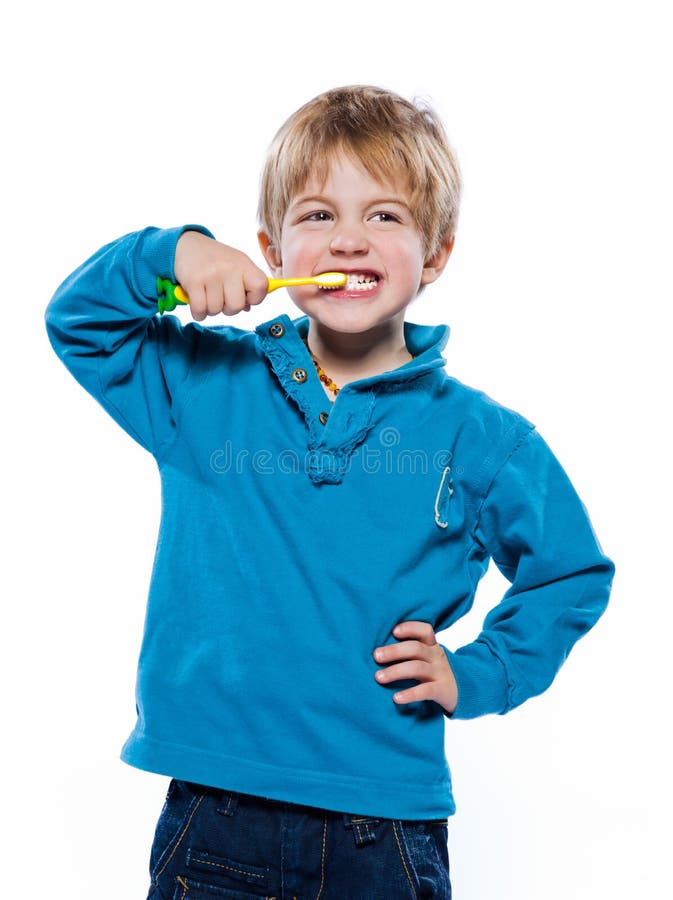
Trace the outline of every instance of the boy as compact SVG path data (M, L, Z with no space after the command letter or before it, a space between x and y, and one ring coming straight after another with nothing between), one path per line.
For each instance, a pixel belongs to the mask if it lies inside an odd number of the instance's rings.
M597 543L585 510L559 464L529 421L447 376L442 355L449 328L405 323L405 311L424 286L440 277L453 247L460 189L459 169L435 115L379 88L357 86L326 92L290 116L271 146L261 183L259 244L273 276L302 276L337 270L349 275L345 287L332 291L309 285L289 291L303 317L274 316L256 328L182 326L174 316L156 316L156 276L177 280L188 294L192 319L236 314L265 300L268 277L249 258L195 225L167 231L148 229L107 245L64 282L46 312L51 343L75 376L129 433L156 457L162 480L162 517L138 672L137 723L121 754L125 762L173 778L152 847L150 898L243 896L345 898L450 897L446 818L455 811L444 749L445 720L506 712L547 688L575 641L593 625L606 606L613 569ZM452 653L434 637L468 610L490 557L513 583L474 641Z

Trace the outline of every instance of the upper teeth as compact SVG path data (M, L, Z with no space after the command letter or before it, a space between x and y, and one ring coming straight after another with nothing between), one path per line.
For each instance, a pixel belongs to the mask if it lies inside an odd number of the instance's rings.
M350 273L347 277L349 282L353 282L362 283L369 282L377 280L377 276L373 274L363 273Z
M368 290L373 288L378 282L378 276L373 274L359 273L349 273L347 279L345 288L352 290Z
M378 284L379 276L371 273L348 273L346 283L342 286L322 286L322 290L337 290L339 289L364 291L373 289Z

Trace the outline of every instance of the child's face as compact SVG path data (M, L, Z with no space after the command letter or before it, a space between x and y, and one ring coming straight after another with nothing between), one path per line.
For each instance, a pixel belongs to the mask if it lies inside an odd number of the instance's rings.
M260 235L260 243L274 274L287 277L313 275L329 271L345 272L367 283L355 288L349 284L338 290L305 287L290 289L291 298L304 313L336 331L363 332L392 319L403 321L405 309L417 294L420 286L435 280L442 271L451 249L451 241L430 260L425 259L422 236L416 226L409 208L408 190L400 179L379 183L357 162L344 154L333 158L325 184L311 178L289 205L282 226L280 247L272 246L265 235Z

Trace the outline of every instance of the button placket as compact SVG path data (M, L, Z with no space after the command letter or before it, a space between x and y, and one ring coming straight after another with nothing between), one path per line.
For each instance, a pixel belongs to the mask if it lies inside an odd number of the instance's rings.
M303 413L309 430L308 448L318 448L322 447L324 429L330 414L325 408L325 395L309 354L298 331L295 330L291 322L285 323L286 316L282 316L278 319L257 328L263 346L275 372L286 392L297 404Z
M366 437L374 403L374 392L368 391L368 396L346 384L327 411L325 393L300 332L284 316L257 328L263 348L276 375L286 393L297 405L303 414L308 429L307 448L312 454L308 469L309 478L316 483L328 482L339 483L347 471L352 453Z

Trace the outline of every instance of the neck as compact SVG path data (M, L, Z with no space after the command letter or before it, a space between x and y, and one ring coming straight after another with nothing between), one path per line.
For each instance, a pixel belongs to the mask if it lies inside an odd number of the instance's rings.
M310 350L321 366L339 385L347 381L395 369L409 361L412 357L405 344L402 321L396 328L395 323L387 322L379 329L355 333L335 332L311 319L308 336Z

